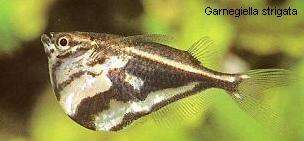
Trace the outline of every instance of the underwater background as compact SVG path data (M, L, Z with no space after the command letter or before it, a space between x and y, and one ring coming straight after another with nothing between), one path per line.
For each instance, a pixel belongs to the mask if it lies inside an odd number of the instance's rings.
M184 123L169 127L156 125L149 117L135 125L121 132L97 132L86 129L75 123L65 114L56 100L50 85L47 60L40 39L41 34L52 31L85 31L110 33L124 35L144 34L155 33L175 36L174 47L181 49L185 49L203 36L207 36L215 42L209 49L210 54L202 61L207 67L226 72L242 72L250 69L273 68L281 68L290 69L300 76L304 76L304 0L258 0L254 1L234 0L218 0L214 1L190 0L89 0L0 0L0 141L80 141L84 140L117 141L123 140L138 141L170 140L181 141L255 141L260 140L299 141L304 140L304 79L300 78L292 86L272 89L264 93L259 99L260 104L265 105L280 117L279 123L268 128L261 125L251 117L240 109L225 91L212 89L197 95L202 96L205 102L193 106L193 109L197 109L195 116L180 119L176 118L181 115L179 110L171 106L161 120ZM298 16L242 16L238 18L231 16L208 16L203 12L207 6L215 8L265 7L269 6L297 8ZM198 97L194 96L175 104L183 104L183 102L192 101ZM287 132L278 134L282 130ZM262 110L257 113L264 114Z

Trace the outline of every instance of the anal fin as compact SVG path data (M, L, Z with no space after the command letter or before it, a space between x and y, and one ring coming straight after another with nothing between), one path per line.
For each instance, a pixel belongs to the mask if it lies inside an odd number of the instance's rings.
M194 95L193 95L187 98L182 99L162 108L150 114L155 124L154 125L158 127L165 128L176 128L180 127L193 125L193 123L198 123L197 122L197 120L201 120L202 115L210 103L211 101L210 102L211 97L206 93L202 93Z

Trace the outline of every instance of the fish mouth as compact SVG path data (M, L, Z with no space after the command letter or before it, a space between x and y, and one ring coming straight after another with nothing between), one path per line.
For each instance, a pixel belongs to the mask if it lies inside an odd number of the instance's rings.
M41 37L41 39L42 43L48 46L50 46L51 42L50 36L46 34L43 34Z
M50 35L44 34L42 34L41 37L41 41L44 47L45 53L46 53L49 58L51 54L54 50L51 45L52 44L51 40L52 36L52 33L48 34Z

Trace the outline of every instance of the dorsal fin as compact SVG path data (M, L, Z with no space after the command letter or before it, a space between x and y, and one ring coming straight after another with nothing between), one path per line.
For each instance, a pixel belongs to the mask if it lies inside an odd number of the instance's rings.
M190 53L193 57L202 62L204 62L212 55L217 52L214 48L210 48L213 46L214 42L214 41L209 38L208 36L204 36L189 47L186 51Z

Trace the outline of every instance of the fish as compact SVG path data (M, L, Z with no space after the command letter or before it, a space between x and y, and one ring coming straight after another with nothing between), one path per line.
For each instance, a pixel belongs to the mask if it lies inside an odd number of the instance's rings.
M242 103L247 99L258 92L274 87L285 85L289 75L289 71L284 69L264 69L252 70L242 73L227 73L218 71L205 67L203 62L199 59L205 47L206 37L199 40L186 50L177 49L160 42L168 36L155 34L125 36L102 33L72 31L70 32L52 32L41 35L41 40L48 59L50 79L53 90L56 98L66 114L73 120L84 127L92 130L103 131L119 131L132 124L137 120L149 115L177 101L190 97L210 88L216 88L225 90L233 99Z

